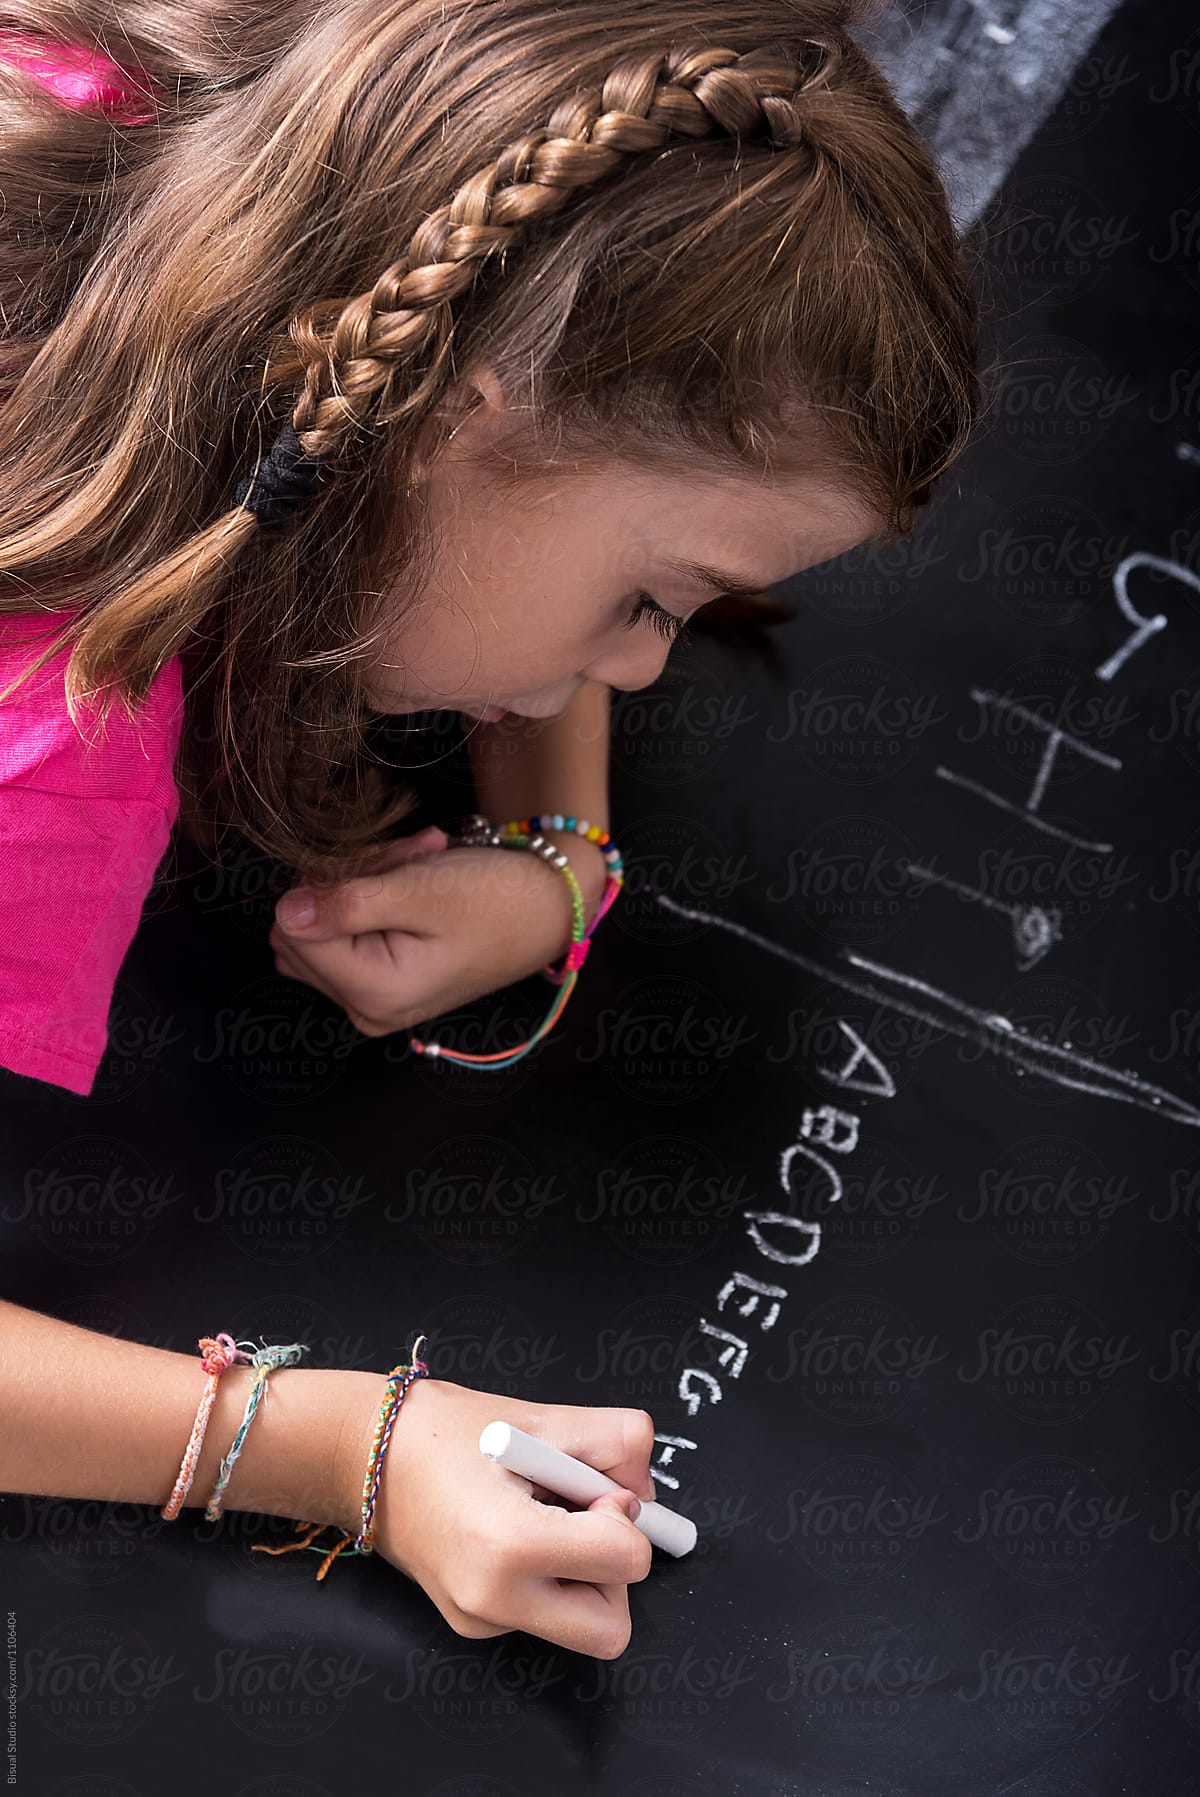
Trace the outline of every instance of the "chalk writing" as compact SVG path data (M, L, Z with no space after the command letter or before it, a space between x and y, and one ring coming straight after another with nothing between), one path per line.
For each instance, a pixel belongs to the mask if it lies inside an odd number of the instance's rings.
M856 1113L845 1111L829 1105L823 1105L815 1109L806 1109L802 1115L801 1132L807 1139L814 1140L838 1153L852 1153L858 1142L860 1121Z
M1007 1057L1020 1069L1060 1086L1135 1107L1191 1127L1200 1126L1200 1108L1129 1069L1116 1069L1071 1047L1036 1037L1006 1016L963 1000L923 979L843 948L828 962L788 948L739 923L657 893L654 901L676 916L726 931L811 974L889 1010ZM1008 714L1044 735L1045 742L1029 795L1020 803L942 765L934 775L1077 847L1110 854L1113 844L1090 840L1041 816L1041 807L1060 751L1068 749L1110 772L1122 769L1121 758L1100 750L1005 694L977 687L969 689L975 704ZM804 1109L797 1139L781 1151L779 1185L793 1198L793 1171L799 1159L822 1176L829 1205L841 1200L844 1182L828 1156L852 1154L860 1143L861 1120L857 1113L826 1103ZM1061 937L1061 912L1055 907L1004 902L986 891L909 860L906 872L1009 918L1020 971L1033 967ZM790 1212L768 1209L745 1212L746 1233L759 1256L777 1267L811 1266L822 1245L822 1223ZM1128 576L1143 566L1164 573L1200 593L1200 576L1161 557L1141 553L1124 558L1112 575L1118 611L1133 628L1125 642L1096 670L1097 678L1110 681L1146 641L1168 625L1166 615L1143 616L1128 599ZM840 1088L890 1100L897 1090L891 1073L850 1023L837 1021L851 1048L842 1067L820 1066L817 1073ZM734 1307L741 1318L753 1317L765 1297L772 1301L756 1322L764 1334L775 1327L788 1288L738 1270L719 1289L715 1309L722 1312L738 1291L745 1295ZM690 1417L724 1398L722 1378L709 1368L687 1367L677 1389ZM698 1332L722 1344L716 1360L725 1378L740 1379L750 1353L750 1340L703 1318ZM696 1451L695 1439L656 1432L652 1473L656 1480L676 1490L680 1479L670 1468L679 1450ZM1176 453L1200 464L1200 453L1181 443ZM988 34L1001 43L1008 29L997 27Z
M1138 568L1152 568L1176 579L1200 592L1200 578L1177 563L1146 553L1137 553L1124 558L1113 574L1113 589L1121 614L1136 627L1126 642L1095 670L1097 678L1108 681L1115 675L1148 638L1167 626L1169 621L1163 613L1147 619L1138 612L1128 597L1128 577Z
M828 1200L833 1203L842 1197L842 1180L825 1155L810 1145L814 1141L831 1154L850 1156L859 1145L861 1120L857 1113L832 1104L805 1107L798 1132L802 1140L789 1145L780 1158L779 1178L783 1190L792 1196L791 1169L797 1155L803 1155L829 1181ZM822 1241L822 1224L792 1213L768 1209L745 1212L746 1231L757 1252L773 1265L798 1268L812 1265ZM764 1298L772 1300L756 1321L764 1335L774 1327L789 1293L786 1286L736 1270L717 1292L716 1309L722 1312L738 1292L743 1296L733 1307L742 1319L754 1316ZM676 1392L691 1418L705 1405L716 1406L724 1397L723 1379L710 1368L687 1366L680 1377ZM895 1083L887 1070L849 1024L840 1024L854 1046L845 1068L823 1072L823 1076L842 1086L851 1083L854 1069L866 1061L876 1074L868 1090L894 1096ZM749 1340L702 1317L698 1333L723 1344L716 1361L728 1379L740 1378L750 1352ZM655 1481L678 1490L680 1478L671 1468L679 1450L696 1451L698 1444L693 1438L655 1432L651 1470Z
M1002 902L980 888L967 885L919 864L910 861L901 864L902 869L917 879L939 884L965 898L1008 916L1011 920L1018 969L1024 972L1037 963L1061 937L1061 913L1058 908Z
M1200 1125L1200 1111L1186 1100L1131 1071L1109 1068L1105 1063L1055 1043L1044 1041L1022 1030L1009 1019L960 1000L928 983L843 949L832 965L778 944L743 925L657 894L657 902L693 921L706 921L756 945L815 976L958 1037L974 1040L986 1050L1007 1055L1021 1068L1057 1084L1117 1102L1125 1102L1193 1128ZM889 983L922 996L923 1004L896 996L886 989Z
M1087 840L1061 826L1055 825L1040 816L1040 806L1060 747L1065 744L1081 755L1113 770L1120 770L1121 760L1099 750L1007 696L973 687L970 696L980 705L1008 712L1046 734L1047 739L1030 794L1022 805L994 793L980 783L969 780L941 766L934 770L937 777L963 787L1002 809L1015 814L1047 833L1099 852L1111 852L1113 844Z
M817 1069L818 1073L843 1088L887 1099L895 1096L896 1089L894 1081L885 1065L864 1042L852 1025L839 1018L838 1026L854 1045L851 1055L843 1068L836 1072L823 1067ZM869 1067L872 1077L868 1079L857 1076L857 1069L864 1063Z

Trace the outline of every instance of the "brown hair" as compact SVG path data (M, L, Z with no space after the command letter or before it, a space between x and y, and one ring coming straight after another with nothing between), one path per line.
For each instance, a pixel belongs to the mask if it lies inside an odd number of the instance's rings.
M933 163L883 78L850 33L869 9L831 0L395 0L64 0L8 0L0 25L95 47L147 76L157 122L129 125L63 106L20 69L0 66L0 319L10 395L0 407L0 612L72 612L54 642L72 642L67 701L115 693L132 710L169 657L184 654L188 711L178 771L189 806L298 867L335 869L413 808L365 750L372 721L361 670L380 631L380 568L419 581L430 549L405 490L417 438L439 444L445 402L465 366L487 362L522 424L512 495L565 444L575 464L615 456L766 470L812 459L813 426L839 469L901 535L979 415L975 300ZM232 493L290 419L305 452L330 464L320 490L282 527L262 528Z

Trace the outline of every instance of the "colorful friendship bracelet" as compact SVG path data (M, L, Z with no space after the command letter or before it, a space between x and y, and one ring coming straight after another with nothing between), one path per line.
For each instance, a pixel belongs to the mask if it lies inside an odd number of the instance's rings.
M280 1366L297 1363L303 1353L309 1351L307 1344L294 1343L285 1346L265 1347L255 1350L250 1360L255 1369L241 1422L226 1457L222 1460L217 1478L205 1509L206 1521L215 1522L221 1515L225 1489L261 1400L265 1393L268 1376Z
M416 1350L426 1338L419 1336L414 1346L414 1358L407 1366L403 1363L392 1369L381 1405L363 1486L362 1526L349 1553L368 1554L374 1551L374 1518L384 1456L389 1446L399 1409L412 1384L419 1378L428 1375L427 1364L416 1358Z
M572 831L601 849L607 867L605 888L595 915L584 936L589 939L618 896L624 881L623 860L608 831L585 820L561 814L545 814L521 820L511 820L499 825L499 829L513 836L551 830ZM567 967L560 970L550 966L543 970L545 976L561 983Z
M592 933L615 899L623 882L623 863L607 832L576 818L565 819L557 814L541 819L515 820L500 827L477 813L464 819L457 841L466 846L484 846L528 850L538 855L565 877L571 891L572 907L571 935L561 970L549 967L542 972L559 986L559 993L541 1022L526 1041L515 1048L488 1055L472 1055L412 1037L408 1046L415 1052L488 1071L510 1066L523 1058L543 1039L563 1012L591 946ZM586 926L586 911L581 890L566 855L540 833L540 829L569 827L601 846L608 868L605 892L591 926Z
M243 1349L253 1350L254 1343L239 1344L228 1334L223 1332L215 1338L199 1338L198 1345L207 1379L204 1391L200 1399L178 1474L168 1502L161 1512L162 1519L169 1521L176 1518L191 1487L220 1378L231 1364L250 1361L250 1354Z
M416 1380L429 1374L427 1363L417 1358L416 1351L426 1338L423 1334L417 1337L411 1363L399 1363L390 1370L373 1436L363 1487L362 1525L356 1537L343 1531L334 1547L328 1550L315 1542L315 1537L337 1525L303 1522L296 1524L303 1538L281 1547L252 1543L252 1550L277 1555L300 1549L321 1553L324 1557L316 1576L318 1582L323 1580L337 1557L372 1553L374 1549L374 1528L375 1512L384 1458L391 1440L397 1414L408 1391Z
M565 855L540 835L501 835L499 829L481 816L475 815L465 820L458 840L465 846L484 846L528 850L537 854L564 876L571 890L572 908L571 933L560 991L544 1018L526 1041L515 1048L488 1055L473 1055L410 1037L410 1048L416 1052L491 1071L514 1064L528 1054L549 1031L564 1008L590 944L585 935L586 913L581 889Z

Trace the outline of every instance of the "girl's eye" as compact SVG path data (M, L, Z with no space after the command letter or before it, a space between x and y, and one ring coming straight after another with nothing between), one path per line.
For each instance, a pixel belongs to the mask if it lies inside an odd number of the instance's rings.
M662 608L648 593L642 592L624 628L632 629L644 619L672 644L689 641L689 634L683 620Z

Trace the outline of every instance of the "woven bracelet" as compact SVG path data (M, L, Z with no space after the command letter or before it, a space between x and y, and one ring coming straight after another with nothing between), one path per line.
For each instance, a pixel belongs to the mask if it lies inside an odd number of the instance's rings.
M337 1525L299 1522L296 1526L302 1538L280 1547L252 1543L252 1550L278 1555L302 1549L322 1553L323 1559L315 1577L319 1583L324 1579L336 1558L374 1552L374 1524L379 1485L384 1461L401 1404L414 1383L429 1372L427 1364L416 1357L416 1350L426 1338L423 1334L417 1337L411 1363L399 1363L390 1370L373 1436L363 1487L361 1526L357 1536L341 1531L337 1542L330 1550L316 1543L316 1537Z
M264 1347L256 1350L249 1359L255 1370L247 1398L242 1419L227 1455L221 1462L219 1472L205 1509L205 1520L215 1522L221 1515L225 1489L265 1391L269 1375L279 1367L297 1363L302 1354L309 1351L307 1345L296 1343L284 1346Z
M220 1378L231 1364L248 1361L251 1355L243 1349L253 1350L254 1344L239 1344L228 1334L223 1332L215 1338L199 1338L198 1345L207 1379L196 1413L177 1477L168 1502L161 1512L162 1520L172 1521L176 1518L191 1487Z

